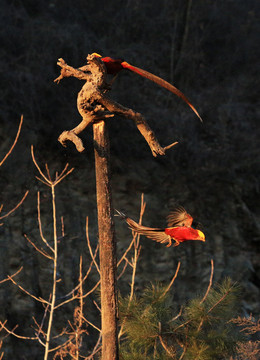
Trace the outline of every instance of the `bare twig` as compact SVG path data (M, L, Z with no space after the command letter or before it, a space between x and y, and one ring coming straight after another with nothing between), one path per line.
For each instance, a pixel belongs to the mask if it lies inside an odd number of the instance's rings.
M41 181L45 184L50 187L55 186L71 173L74 169L74 168L69 169L71 170L67 170L68 166L68 164L67 163L59 176L58 173L56 173L55 180L52 180L49 173L48 166L45 165L47 170L47 176L45 175L39 166L35 158L33 147L33 145L31 145L31 155L34 163L38 171L42 177L43 179L40 178L36 176L37 179Z
M18 129L15 139L11 147L4 157L0 163L0 168L12 152L18 140L20 134L23 121L23 116L22 114Z
M90 254L92 259L99 274L100 274L100 270L98 265L95 259L96 256L93 255L92 247L91 246L89 237L88 226L88 217L86 217L86 235L87 243L89 251Z
M130 294L129 298L128 307L128 309L132 301L134 294L134 289L136 273L136 269L138 260L140 253L141 248L140 245L140 237L141 236L136 233L133 234L133 239L130 245L132 246L133 243L134 247L134 254L133 258L132 263L130 263L126 256L127 253L130 249L130 247L126 250L121 259L124 258L125 262L131 266L132 268L132 275L130 287ZM139 224L141 225L143 216L145 210L146 204L144 201L144 194L142 194L141 199L141 204L139 220ZM124 332L123 328L126 320L126 316L122 321L121 327L119 332L118 335L118 340L122 336Z
M38 221L38 225L40 233L40 236L42 240L46 245L52 252L53 253L54 253L54 249L53 248L46 239L43 234L41 219L40 202L40 192L37 192L37 205Z
M18 335L17 333L13 332L17 329L18 325L17 325L11 330L10 330L5 326L6 320L3 324L0 320L0 325L2 329L4 329L7 333L16 337L16 338L30 340L37 340L37 337L33 337Z
M50 186L50 181L44 174L40 168L35 158L34 152L33 145L31 145L31 155L34 163L38 171L47 184Z
M0 216L0 220L1 219L8 217L11 214L18 208L19 208L22 203L23 203L29 192L29 190L27 190L24 195L20 201L14 208L4 215L2 216ZM1 210L2 208L4 206L1 206Z
M53 260L53 257L47 253L42 249L41 249L38 247L36 245L33 241L31 241L29 237L25 234L24 235L24 236L29 243L41 254L47 258L51 260Z
M203 298L200 303L201 304L205 301L207 297L209 292L212 285L213 276L214 272L214 263L212 258L211 261L211 272L209 284L206 292Z
M169 321L169 323L174 321L178 319L182 314L183 307L181 306L179 313Z
M93 327L95 329L100 332L102 331L98 328L98 327L88 320L83 316L82 315L82 319L87 323Z
M85 360L89 360L93 359L94 355L98 353L101 349L101 346L99 346L100 342L101 342L102 334L100 331L99 337L95 346L92 352L89 356L85 357Z
M24 267L20 267L20 268L17 272L12 275L11 275L4 279L0 281L0 284L10 280L12 278L19 274L23 268Z
M52 199L52 209L53 231L54 252L53 265L53 278L52 291L52 295L49 313L48 325L46 334L45 351L44 360L47 360L49 352L51 336L51 332L53 324L53 319L55 307L56 299L57 274L58 249L57 238L57 227L56 220L57 222L56 213L55 192L55 187L54 183L51 187Z
M79 297L75 296L73 294L76 292L81 285L82 284L85 282L89 275L92 269L93 263L93 259L89 266L88 270L86 274L79 284L77 284L73 290L72 290L62 298L67 297L71 295L73 296L70 298L66 300L66 303L78 298ZM99 244L98 244L95 250L94 257L95 258L96 258L99 246ZM63 305L64 303L65 302L61 303L56 306L57 308Z
M12 277L13 276L8 276L7 278L22 291L28 295L29 296L41 303L44 303L49 305L50 303L47 301L39 297L36 297L36 296L32 294L16 282Z
M173 358L173 354L174 355L171 350L170 350L168 346L162 338L162 336L160 335L158 335L160 342L162 346L167 353L171 358Z
M126 260L123 268L121 272L117 277L117 281L118 280L121 278L125 271L127 267L128 263Z
M177 277L180 267L180 264L182 263L178 262L177 268L173 277L171 281L168 286L164 292L161 296L162 299L170 289L172 286L174 282Z
M176 142L173 143L165 147L164 146L164 151L168 150L174 146L178 144L177 140Z

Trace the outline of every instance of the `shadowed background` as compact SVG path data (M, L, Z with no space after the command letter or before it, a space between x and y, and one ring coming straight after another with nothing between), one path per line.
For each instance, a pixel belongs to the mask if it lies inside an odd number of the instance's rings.
M228 276L241 283L243 296L241 302L243 314L259 314L260 277L259 256L260 227L259 222L259 141L257 79L259 52L257 43L259 8L258 1L159 1L62 1L2 0L0 7L1 28L0 33L0 102L0 150L2 158L14 139L21 114L25 116L22 133L13 153L1 169L1 201L4 205L3 213L15 205L28 188L30 193L22 207L6 220L4 226L0 227L0 280L24 265L19 280L24 286L40 296L48 297L51 269L24 239L23 233L38 241L36 193L40 189L42 196L42 213L46 236L52 232L48 189L35 179L36 171L31 159L30 144L34 145L35 155L42 167L46 161L52 170L62 170L67 161L76 170L57 187L58 216L64 216L66 237L62 240L60 270L63 281L60 291L66 293L75 285L78 277L79 255L83 254L87 267L88 261L85 237L85 217L89 216L89 233L93 244L97 243L94 160L91 128L87 128L82 137L86 150L80 155L70 143L65 150L57 140L61 132L75 127L81 121L76 106L77 94L83 84L77 79L65 79L58 85L53 82L61 70L55 65L60 56L72 67L84 66L87 54L97 52L104 56L120 57L171 82L188 96L204 120L202 125L184 102L151 82L127 71L120 73L109 94L114 100L143 114L163 147L176 140L180 143L163 157L153 158L148 146L132 122L118 117L109 120L114 207L125 212L137 221L140 207L140 197L143 192L147 206L143 221L144 225L157 227L166 225L165 219L173 204L181 204L202 224L207 243L186 243L176 248L167 248L143 237L141 258L137 270L137 292L151 281L169 282L180 259L182 265L173 291L174 301L180 304L206 288L210 272L210 259L214 258L215 268L214 282ZM7 319L10 326L20 323L21 330L28 327L32 313L39 312L38 306L8 283L0 287L1 319ZM31 345L8 337L5 353L16 359L23 359L29 345L31 358L37 358L37 350ZM128 246L132 234L125 224L115 219L119 253ZM121 291L127 294L129 278L119 283ZM14 344L19 343L19 351Z

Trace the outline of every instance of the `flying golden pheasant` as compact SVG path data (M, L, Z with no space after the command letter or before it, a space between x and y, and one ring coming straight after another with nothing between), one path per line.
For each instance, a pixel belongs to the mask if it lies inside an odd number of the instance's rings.
M116 210L119 216L126 221L130 229L139 234L158 242L163 243L167 243L167 247L170 247L172 245L172 241L176 241L173 246L176 247L181 243L190 240L197 240L205 242L205 236L203 232L197 229L192 228L193 219L191 215L182 207L178 207L168 215L167 219L168 221L168 227L164 229L162 228L152 228L140 225L133 220L117 210Z
M174 86L168 82L157 76L147 71L132 65L121 59L114 59L110 57L103 57L97 53L93 53L96 57L100 57L104 63L106 67L107 73L113 75L117 75L121 70L126 69L136 73L156 83L160 86L165 88L184 100L197 116L202 122L202 120L198 112L185 95L178 89Z

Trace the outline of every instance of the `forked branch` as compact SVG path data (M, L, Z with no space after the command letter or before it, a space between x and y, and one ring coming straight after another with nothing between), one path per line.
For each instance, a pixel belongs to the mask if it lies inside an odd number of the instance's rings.
M87 59L88 61L87 65L83 66L79 69L75 69L67 64L63 59L59 59L57 64L61 67L61 75L53 81L58 82L66 77L76 77L77 79L86 81L78 95L77 102L78 110L82 118L81 123L71 130L63 131L58 140L59 140L64 147L67 141L73 142L79 152L85 151L82 141L78 136L87 126L96 122L110 118L116 115L130 119L134 121L138 129L148 144L152 152L153 156L161 155L165 155L166 150L170 149L177 144L177 141L165 147L161 146L153 131L151 129L144 118L141 114L123 106L109 98L106 94L110 90L112 83L107 81L107 76L106 69L103 62L97 57L93 55L88 55Z

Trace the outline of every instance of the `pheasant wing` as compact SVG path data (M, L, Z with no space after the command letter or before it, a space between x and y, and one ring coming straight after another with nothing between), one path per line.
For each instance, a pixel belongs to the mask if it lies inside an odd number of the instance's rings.
M179 227L183 226L187 227L191 227L193 220L192 216L189 213L188 215L187 211L181 206L173 210L167 217L168 227Z

